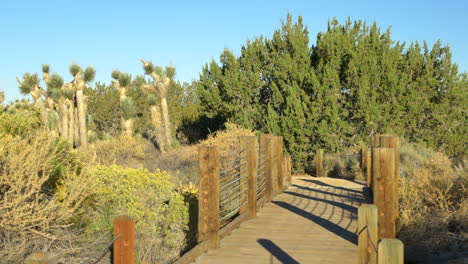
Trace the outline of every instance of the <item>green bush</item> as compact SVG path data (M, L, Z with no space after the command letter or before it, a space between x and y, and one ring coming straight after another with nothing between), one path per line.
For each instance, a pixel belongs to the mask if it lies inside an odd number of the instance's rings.
M19 111L16 110L0 113L0 136L4 136L8 135L13 136L23 136L36 130L40 128L42 124L38 111Z
M92 205L93 213L89 216L91 220L86 227L87 234L93 236L97 233L109 232L112 228L114 218L119 215L125 214L135 219L136 237L136 255L137 261L146 261L152 263L160 263L169 261L177 256L185 245L185 234L188 222L188 210L182 195L175 190L175 186L169 181L170 176L165 172L158 171L151 173L145 169L125 169L116 165L111 166L97 166L93 172L96 185L94 201Z

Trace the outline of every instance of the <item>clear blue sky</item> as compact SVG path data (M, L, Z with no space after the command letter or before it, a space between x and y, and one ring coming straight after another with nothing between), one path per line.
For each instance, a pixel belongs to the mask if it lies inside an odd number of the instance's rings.
M241 46L247 39L262 35L269 36L280 26L288 11L295 17L302 15L310 33L311 43L315 42L315 34L326 29L327 21L334 16L342 22L349 16L352 20L361 19L371 23L376 21L383 30L392 25L392 39L409 42L426 40L430 45L439 39L451 46L454 61L459 65L460 71L468 71L468 1L433 0L419 1L410 0L400 1L273 1L261 0L237 1L94 1L49 0L39 1L11 1L1 0L0 7L0 90L6 91L7 99L20 98L15 77L27 72L40 72L40 65L46 63L69 81L68 66L74 61L83 66L91 65L97 69L96 81L109 82L111 71L117 68L135 75L142 74L140 58L152 60L155 64L167 65L171 59L177 70L177 80L188 81L197 78L202 66L213 58L217 59L223 49L228 48L238 54Z

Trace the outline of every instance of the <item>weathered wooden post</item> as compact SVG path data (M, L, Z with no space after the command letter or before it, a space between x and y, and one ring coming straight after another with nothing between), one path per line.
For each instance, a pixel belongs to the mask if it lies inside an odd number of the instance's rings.
M284 183L284 187L286 188L290 186L292 182L291 176L290 163L290 157L291 156L287 155L283 157L283 169Z
M378 209L376 205L372 204L362 204L358 209L358 250L359 264L377 264L377 256L378 230Z
M384 238L379 242L378 249L378 264L403 264L404 262L404 244L398 239L392 239Z
M287 168L289 185L293 184L292 183L292 160L291 155L288 155L287 158L287 164L288 164Z
M265 156L264 166L265 188L264 193L265 201L268 202L272 201L273 191L272 164L272 152L273 152L271 143L272 135L270 134L262 134L260 137L260 146L264 146Z
M244 136L240 137L241 147L242 149L246 148L246 162L247 184L247 202L246 207L244 210L248 211L251 218L257 217L256 216L257 192L257 172L258 154L256 150L257 138L254 136ZM240 212L243 213L243 211Z
M325 177L324 173L323 162L324 162L323 159L324 152L323 149L317 149L316 151L316 155L315 159L316 163L316 177Z
M277 189L275 193L275 194L279 194L283 192L284 171L283 170L283 137L281 136L276 136L272 139L274 139L274 150L275 154L274 155L275 159L276 173Z
M400 141L398 136L390 135L381 135L379 138L379 146L383 148L393 148L394 150L394 163L395 161L394 170L394 175L393 179L394 183L393 188L394 194L393 194L396 199L394 199L393 203L394 209L397 213L395 216L396 217L398 216L398 190L400 171Z
M373 203L378 206L378 212L379 238L395 238L396 234L396 213L394 203L397 198L394 194L394 172L395 166L394 157L394 149L390 148L374 148L373 151L372 161L373 187Z
M220 155L216 146L200 146L198 150L199 166L199 208L198 231L198 238L199 242L204 241L209 241L209 248L219 248L219 184L220 162Z
M367 179L367 183L368 187L371 187L372 182L371 169L371 154L367 146L362 146L361 151L361 169L363 174Z
M126 215L122 215L114 219L114 238L117 238L114 243L113 260L113 264L133 264L135 257L135 236L134 225L135 221L131 217ZM117 236L121 236L118 239Z

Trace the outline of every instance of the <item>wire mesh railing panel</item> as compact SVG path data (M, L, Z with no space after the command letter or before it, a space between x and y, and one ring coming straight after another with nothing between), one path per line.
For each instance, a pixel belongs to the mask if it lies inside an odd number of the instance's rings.
M219 203L219 212L220 210L219 218L221 227L223 227L231 221L235 216L239 214L240 210L245 204L247 200L246 189L247 184L246 153L246 149L243 149L226 157L221 163L220 177L219 184L220 188Z

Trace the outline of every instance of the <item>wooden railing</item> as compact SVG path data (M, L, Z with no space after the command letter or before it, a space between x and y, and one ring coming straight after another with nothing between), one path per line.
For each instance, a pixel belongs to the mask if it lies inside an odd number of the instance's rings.
M404 246L400 240L396 239L396 223L398 215L398 190L399 168L399 137L390 135L377 135L372 138L371 154L367 148L363 148L362 155L362 167L368 177L368 186L372 192L373 200L373 204L365 204L360 206L358 210L358 238L359 264L367 263L372 264L376 263L383 264L404 264L404 258L403 256Z
M261 134L259 140L254 136L239 137L239 150L229 154L226 158L221 158L219 148L215 146L199 146L199 204L198 227L198 244L174 263L189 263L208 250L219 247L221 239L229 234L245 220L255 218L258 210L265 202L269 202L278 194L291 183L291 157L283 155L283 144L282 137L275 136L268 134Z

